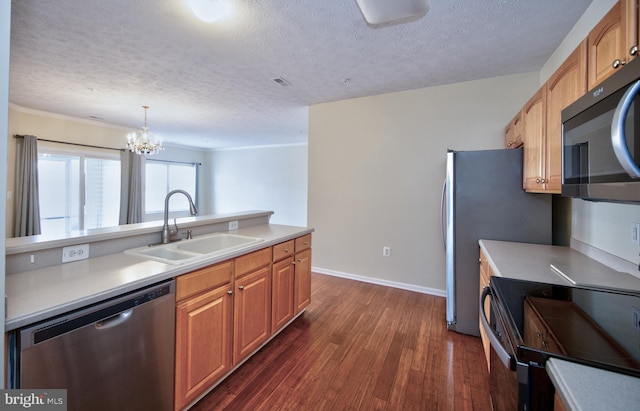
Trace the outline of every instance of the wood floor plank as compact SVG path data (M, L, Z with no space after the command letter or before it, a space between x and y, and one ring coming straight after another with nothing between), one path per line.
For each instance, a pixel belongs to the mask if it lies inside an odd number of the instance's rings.
M293 410L297 411L362 410L489 410L488 375L480 339L446 330L444 298L312 273L312 302L307 311L192 408L196 411L215 410Z

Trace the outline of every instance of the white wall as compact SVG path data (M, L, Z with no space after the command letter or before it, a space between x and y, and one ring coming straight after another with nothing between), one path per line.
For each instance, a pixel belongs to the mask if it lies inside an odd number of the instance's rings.
M209 200L215 213L225 213L246 210L274 210L270 223L300 226L307 226L307 169L308 147L304 145L294 145L210 151L209 155L210 177L213 187L212 196Z
M539 76L536 72L314 105L310 107L309 142L309 226L314 227L314 269L342 276L366 276L370 280L428 292L442 293L445 288L444 252L440 226L440 204L447 148L465 150L502 148L504 144L504 127L537 89ZM382 246L391 246L391 257L382 257Z

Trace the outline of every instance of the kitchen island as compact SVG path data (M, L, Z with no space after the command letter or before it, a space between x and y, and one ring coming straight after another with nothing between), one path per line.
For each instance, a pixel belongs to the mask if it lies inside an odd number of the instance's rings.
M640 291L640 279L627 273L614 270L569 247L532 244L487 240L479 240L480 248L490 267L493 275L531 281L568 286L581 286ZM637 409L640 378L612 372L551 357L546 363L547 372L555 387L557 395L567 410L578 411L610 409L615 410Z

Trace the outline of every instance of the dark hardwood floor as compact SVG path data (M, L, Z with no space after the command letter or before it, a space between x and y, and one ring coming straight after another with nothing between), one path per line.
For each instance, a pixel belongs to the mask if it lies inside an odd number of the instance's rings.
M192 408L197 411L214 410L490 410L488 375L480 339L448 331L445 324L445 302L444 298L313 273L312 278L312 303L305 313Z

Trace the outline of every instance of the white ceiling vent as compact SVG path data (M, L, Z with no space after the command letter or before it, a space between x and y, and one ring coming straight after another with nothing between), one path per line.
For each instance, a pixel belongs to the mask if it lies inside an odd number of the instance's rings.
M404 19L421 17L427 13L429 7L428 0L356 0L357 3L365 19L369 24L374 25L382 24Z
M291 84L291 83L282 77L278 77L271 80L278 84L284 87L290 86Z

